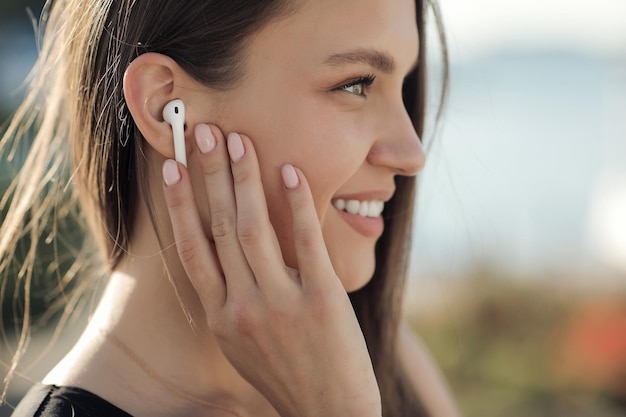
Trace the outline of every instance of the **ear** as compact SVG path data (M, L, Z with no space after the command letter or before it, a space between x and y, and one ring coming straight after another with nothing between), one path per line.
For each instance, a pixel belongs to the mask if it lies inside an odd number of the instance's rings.
M133 60L125 72L123 86L124 95L129 110L140 132L153 149L167 158L174 158L174 146L171 126L163 120L163 109L168 102L177 98L183 100L186 106L196 98L191 95L203 88L194 80L172 59L166 55L155 53L145 53ZM185 122L187 126L192 124L187 114Z

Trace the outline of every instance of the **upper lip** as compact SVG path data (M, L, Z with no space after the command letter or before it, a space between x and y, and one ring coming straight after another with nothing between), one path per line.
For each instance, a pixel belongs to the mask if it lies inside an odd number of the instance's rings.
M386 202L390 200L393 196L395 192L395 189L384 189L382 190L376 190L368 191L337 195L332 198L333 201L340 199L347 200L370 201L381 201Z

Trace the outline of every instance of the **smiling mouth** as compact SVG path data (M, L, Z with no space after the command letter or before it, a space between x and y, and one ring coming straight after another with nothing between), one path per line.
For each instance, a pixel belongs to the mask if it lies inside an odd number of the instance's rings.
M337 210L354 215L370 218L375 218L380 217L384 209L384 202L380 200L361 201L352 199L348 200L344 199L337 199L332 202L333 205Z

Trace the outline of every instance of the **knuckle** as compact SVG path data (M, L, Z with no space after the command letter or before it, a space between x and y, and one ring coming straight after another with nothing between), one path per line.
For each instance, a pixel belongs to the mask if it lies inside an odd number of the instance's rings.
M240 301L232 304L231 311L232 328L238 333L251 338L255 335L259 328L258 315L254 313L253 309L250 303Z
M178 254L183 264L187 266L194 265L197 258L197 247L195 243L192 239L188 238L184 238L177 241L176 245Z
M235 220L233 215L228 212L225 207L221 206L217 206L211 213L211 230L214 240L226 239L230 237L234 233L235 227Z
M303 248L310 248L314 247L316 241L315 234L312 230L304 227L295 227L293 232L294 234L294 240L296 244Z
M232 171L233 180L234 184L240 184L245 182L249 179L251 175L248 169L237 169Z
M208 159L204 159L201 165L201 170L202 174L206 177L212 177L219 173L220 171L224 169L224 163L218 160L214 160L210 158Z
M336 317L338 308L346 303L345 299L347 295L342 291L337 288L327 288L320 288L310 291L308 295L308 301L314 316L320 319L326 317Z
M170 193L166 199L166 203L168 208L172 211L178 211L186 207L187 202L186 198L182 195L178 193Z
M258 224L252 220L248 220L240 219L237 228L237 234L240 242L245 245L249 246L253 246L258 244L261 240L261 233Z
M306 198L295 196L291 199L291 209L295 216L296 215L300 215L307 211L309 204L313 204Z

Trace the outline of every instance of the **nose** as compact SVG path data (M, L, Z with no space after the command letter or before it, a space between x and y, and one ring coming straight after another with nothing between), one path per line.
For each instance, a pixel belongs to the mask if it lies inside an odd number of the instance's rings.
M391 109L383 114L381 114L381 121L377 139L370 150L367 158L368 162L374 165L387 167L394 171L397 175L413 176L420 172L423 168L425 164L425 155L421 141L414 127L411 119L402 104L401 108Z

